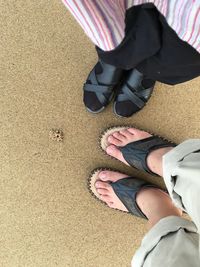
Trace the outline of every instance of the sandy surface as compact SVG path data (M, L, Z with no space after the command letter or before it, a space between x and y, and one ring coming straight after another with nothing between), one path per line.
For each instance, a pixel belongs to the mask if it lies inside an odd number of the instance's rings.
M5 267L52 267L56 266L85 267L122 267L129 266L133 254L139 245L142 237L146 231L144 221L127 215L112 211L91 198L86 186L86 180L91 170L100 166L113 167L151 180L155 178L140 173L104 156L97 144L98 137L102 129L110 125L133 124L165 136L179 143L189 137L194 138L200 135L200 108L199 79L174 87L158 84L152 97L145 109L130 119L120 119L113 115L111 106L104 112L96 116L87 113L82 103L82 85L89 71L96 61L96 56L93 46L60 1L23 0L13 1L8 0L0 2L0 90L0 125L1 133L0 166L1 171L0 188L0 210L1 214L0 227L0 266ZM48 137L50 129L62 129L64 136L63 142L55 142Z

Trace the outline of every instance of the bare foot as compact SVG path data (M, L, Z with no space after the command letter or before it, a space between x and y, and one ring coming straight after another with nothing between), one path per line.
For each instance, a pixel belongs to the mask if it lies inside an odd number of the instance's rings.
M160 219L169 216L181 216L182 212L177 208L174 205L168 194L163 191L159 189L154 188L146 188L138 192L136 199L137 204L149 220L150 227L157 223ZM121 210L127 212L128 211L119 198L118 198L109 182L115 182L119 180L127 177L127 175L118 172L110 171L101 171L99 174L99 179L96 183L95 186L100 196L101 200L107 204L111 208Z
M97 190L97 191L100 195L101 200L104 202L111 208L117 209L128 212L128 211L121 201L117 196L114 191L112 187L108 182L111 181L111 182L115 182L121 179L129 177L125 174L119 173L120 172L106 171L101 171L99 174L99 179L96 183L95 186Z
M119 147L123 147L129 143L145 139L152 136L152 135L147 132L143 131L133 128L129 128L123 130L114 132L113 134L108 137L108 141L110 144L106 149L106 153L111 156L118 159L119 160L127 165L129 165L124 158L122 152L117 148ZM148 155L147 160L147 164L150 170L155 173L161 176L162 176L162 159L163 155L170 151L173 147L164 147L166 148L161 148L153 151Z

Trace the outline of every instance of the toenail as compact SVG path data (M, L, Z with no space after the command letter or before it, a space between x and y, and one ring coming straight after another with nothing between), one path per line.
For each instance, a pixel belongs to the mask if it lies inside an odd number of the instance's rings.
M99 175L100 178L106 178L106 173L105 172L101 172Z
M95 184L96 187L99 187L100 185L99 181L98 183L97 181Z

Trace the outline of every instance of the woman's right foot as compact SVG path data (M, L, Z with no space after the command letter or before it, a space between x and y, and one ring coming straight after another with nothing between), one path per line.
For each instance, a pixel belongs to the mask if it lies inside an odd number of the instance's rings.
M98 113L104 110L105 107L109 104L112 99L114 95L114 92L117 86L120 82L122 77L122 70L117 68L114 66L104 63L106 62L99 61L91 71L83 88L84 92L83 100L86 107L89 112L94 113Z
M132 69L132 70L127 71L127 74L120 89L115 98L114 103L113 109L115 114L121 117L129 117L136 113L142 109L143 109L146 104L150 98L154 88L155 82L155 81L146 77L136 69Z

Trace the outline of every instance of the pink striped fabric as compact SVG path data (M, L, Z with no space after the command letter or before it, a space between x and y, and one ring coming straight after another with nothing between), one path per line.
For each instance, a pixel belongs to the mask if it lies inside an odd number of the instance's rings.
M170 27L176 32L180 39L188 43L200 53L200 0L173 0L175 1L167 0L108 0L63 0L65 5L73 15L93 43L105 51L109 51L115 49L120 44L124 37L125 23L125 13L127 9L133 6L148 3L153 3L162 15L163 14Z

